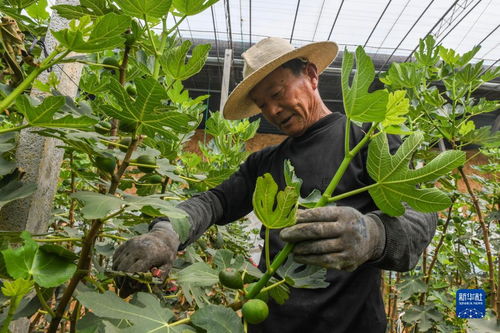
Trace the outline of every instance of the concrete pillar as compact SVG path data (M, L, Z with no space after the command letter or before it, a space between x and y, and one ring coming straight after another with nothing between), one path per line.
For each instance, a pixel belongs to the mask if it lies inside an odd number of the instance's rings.
M37 189L32 196L9 203L0 210L0 230L16 231L25 230L35 233L41 233L46 231L52 210L52 203L56 190L59 173L64 151L56 146L62 143L52 138L42 137L32 132L38 129L29 128L21 131L18 146L16 152L16 166L26 172L22 180L24 182L37 184ZM77 92L82 65L77 63L60 64L52 68L60 81L58 89L63 95L74 97ZM60 30L67 27L69 21L56 14L53 10L48 30ZM52 51L58 43L49 31L45 39L48 54ZM57 4L79 5L79 0L58 0ZM30 95L43 99L46 93L33 89ZM49 73L46 71L39 76L39 80L45 81Z
M0 210L0 230L15 231L27 230L32 233L39 233L46 232L52 211L52 207L64 151L56 146L61 145L60 141L50 138L43 137L33 133L34 129L26 129L21 131L18 146L16 152L16 161L17 167L23 170L25 174L22 181L28 183L36 183L37 189L32 196L9 203ZM77 92L82 66L76 63L62 64L51 68L56 74L60 81L58 89L63 95L74 97ZM60 30L67 27L69 21L59 16L54 10L50 20L49 29L45 41L48 53L52 52L57 44L55 38L50 34L50 30ZM10 325L11 331L17 333L28 332L29 321L21 319L14 322ZM78 0L58 0L56 4L80 5ZM43 99L46 94L33 88L31 95ZM42 82L46 81L49 72L43 72L39 78Z

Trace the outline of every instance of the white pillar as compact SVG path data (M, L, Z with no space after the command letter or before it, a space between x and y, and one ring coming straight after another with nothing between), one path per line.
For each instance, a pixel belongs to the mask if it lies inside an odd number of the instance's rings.
M221 86L220 106L219 110L222 111L228 96L229 84L231 67L232 65L232 49L226 49L225 52L223 74Z

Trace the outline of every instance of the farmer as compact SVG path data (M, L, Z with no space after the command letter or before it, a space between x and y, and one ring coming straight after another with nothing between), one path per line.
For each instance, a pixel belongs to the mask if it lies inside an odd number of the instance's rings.
M182 244L168 221L164 219L153 223L148 233L131 239L118 248L114 256L114 269L129 272L147 271L155 265L167 273L176 257L177 251L197 239L212 224L224 225L245 216L252 210L252 199L257 177L270 172L282 190L285 186L283 172L284 160L289 159L303 182L300 195L305 198L314 188L323 192L343 159L344 147L345 116L339 112L333 112L326 107L318 92L318 76L336 57L339 48L332 42L317 42L295 49L287 41L277 38L266 38L242 54L244 61L243 80L230 95L223 110L226 119L239 119L262 113L268 121L289 136L283 143L251 154L236 173L220 185L182 203L178 206L188 214L191 227L189 241ZM385 332L386 318L381 292L381 270L408 271L416 265L419 257L434 235L437 215L420 213L407 208L405 214L399 217L390 217L378 210L368 193L364 192L338 201L337 205L298 211L296 225L282 230L271 230L270 253L274 257L287 241L295 243L294 254L296 262L326 267L329 287L322 289L291 289L290 297L282 306L270 301L270 315L263 323L251 327L251 332L350 332ZM367 153L366 147L352 161L333 194L338 195L373 183L365 168ZM351 126L350 144L351 150L362 137L362 128ZM125 296L136 290L133 282L125 281L121 287L121 295ZM393 151L398 147L399 141L392 136L390 144ZM260 268L265 268L261 259Z

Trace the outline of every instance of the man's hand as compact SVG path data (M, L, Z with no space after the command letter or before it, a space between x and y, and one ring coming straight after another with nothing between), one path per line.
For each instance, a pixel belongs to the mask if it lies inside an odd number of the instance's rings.
M115 252L113 256L113 270L133 273L134 272L148 272L154 267L160 268L161 274L160 278L165 279L168 274L177 255L177 250L180 243L179 238L169 222L162 221L155 224L152 230L145 234L130 239L119 247ZM144 290L144 285L132 279L120 277L116 279L117 285L120 290L119 296L124 298L137 291Z
M382 223L376 216L364 215L352 207L332 206L323 207L298 211L297 216L297 224L281 231L280 236L284 241L296 243L293 251L295 260L300 263L317 265L340 270L353 271L364 262L376 259L382 255L385 245L385 229Z

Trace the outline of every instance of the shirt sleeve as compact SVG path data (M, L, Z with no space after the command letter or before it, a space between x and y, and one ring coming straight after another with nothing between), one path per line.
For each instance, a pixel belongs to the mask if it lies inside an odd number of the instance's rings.
M380 211L375 211L368 214L372 217L380 220L385 229L385 247L381 257L374 261L369 263L381 269L398 271L402 272L411 270L415 267L421 254L431 241L435 233L437 222L437 213L420 213L406 206L406 210L403 215L396 217L392 217Z

